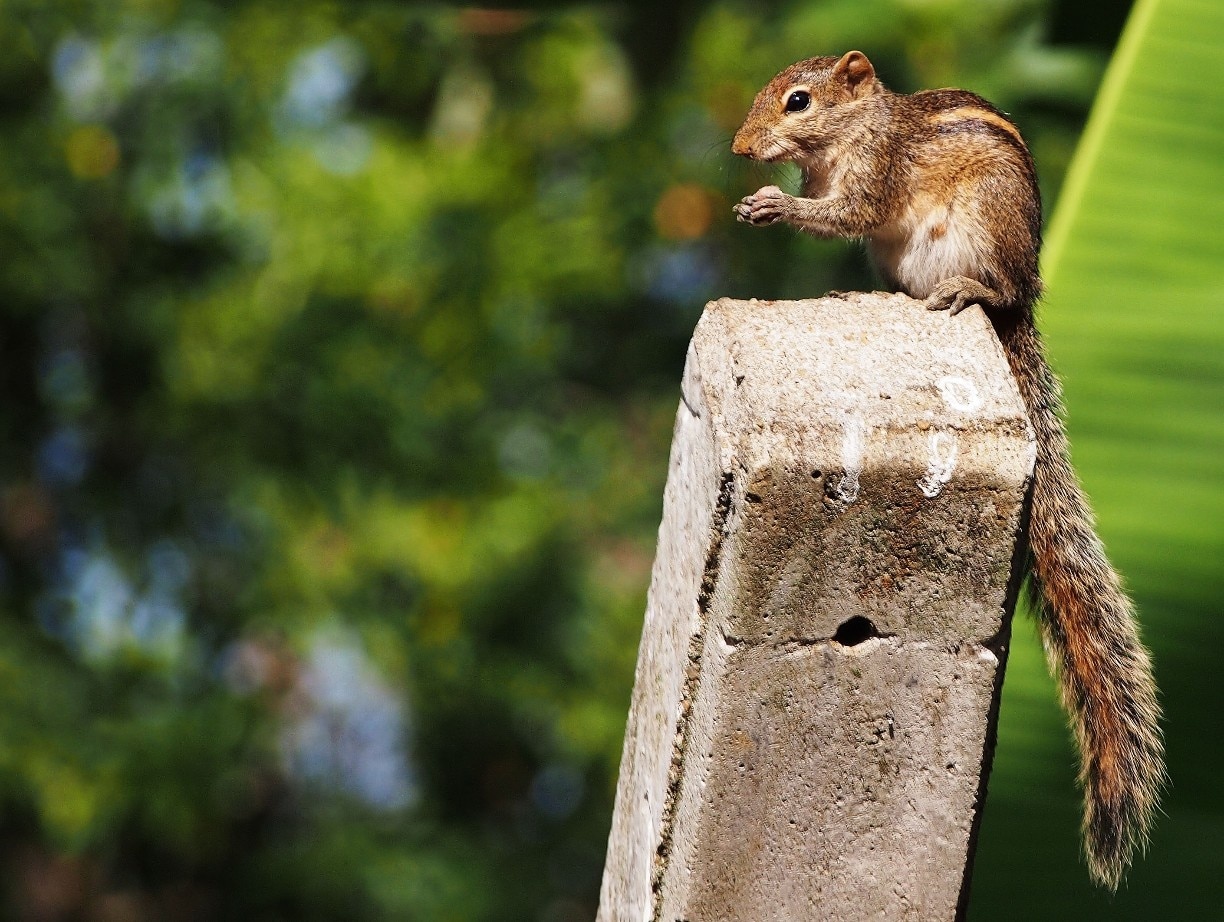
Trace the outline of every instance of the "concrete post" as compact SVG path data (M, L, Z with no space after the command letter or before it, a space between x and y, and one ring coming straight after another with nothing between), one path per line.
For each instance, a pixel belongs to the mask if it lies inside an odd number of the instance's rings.
M856 294L841 298L788 302L711 302L696 329L687 360L601 895L601 922L764 922L768 920L953 919L964 906L973 835L984 794L1018 570L1017 544L1035 449L1023 406L988 321L976 308L951 318L900 295Z

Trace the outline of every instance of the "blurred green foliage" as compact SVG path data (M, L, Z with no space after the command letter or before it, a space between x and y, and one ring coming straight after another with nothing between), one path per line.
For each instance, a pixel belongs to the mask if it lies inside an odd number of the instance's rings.
M0 9L0 382L0 902L7 917L27 919L590 919L594 912L685 344L706 298L799 296L873 284L854 248L735 225L729 205L774 175L731 160L727 143L757 88L798 57L862 47L894 88L966 85L1013 112L1031 140L1050 201L1055 197L1127 2L1086 15L1078 4L1025 0L825 0L811 3L531 4L521 10L314 0L12 0ZM1031 815L1059 818L1058 889L1088 887L1074 856L1076 800L1068 774L1022 758L1025 727L1071 764L1047 679L1022 648L1004 706L1004 742L981 862L1025 879ZM1032 724L1009 724L1011 703L1031 692L1050 705ZM988 873L979 900L1007 891L1007 874Z

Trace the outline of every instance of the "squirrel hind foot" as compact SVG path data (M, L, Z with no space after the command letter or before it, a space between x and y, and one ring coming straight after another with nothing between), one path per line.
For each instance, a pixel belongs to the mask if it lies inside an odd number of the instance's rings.
M983 307L993 307L999 300L999 295L994 290L975 280L962 276L955 276L939 282L925 301L926 309L934 311L947 310L950 316L955 316L967 307L977 304Z

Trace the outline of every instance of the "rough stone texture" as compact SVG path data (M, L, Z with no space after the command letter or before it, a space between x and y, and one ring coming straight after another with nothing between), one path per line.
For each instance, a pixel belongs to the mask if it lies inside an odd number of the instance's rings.
M899 295L859 294L797 303L723 300L709 304L689 348L598 915L602 922L833 919L952 919L958 913L988 763L1019 557L1016 546L1035 450L1020 398L988 321L975 308L953 318Z

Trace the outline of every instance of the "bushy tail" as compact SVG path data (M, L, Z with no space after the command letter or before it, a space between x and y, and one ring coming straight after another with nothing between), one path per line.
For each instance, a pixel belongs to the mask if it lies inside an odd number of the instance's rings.
M998 330L1036 432L1037 448L1029 536L1034 586L1045 649L1078 742L1081 762L1080 780L1085 792L1084 835L1089 870L1096 881L1115 890L1137 849L1144 848L1165 776L1159 706L1149 656L1138 636L1133 607L1096 534L1094 518L1072 466L1062 421L1059 382L1046 362L1038 331L1027 317Z

